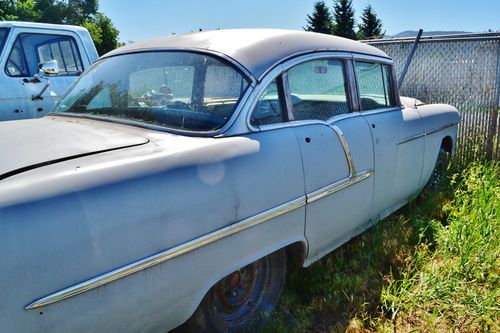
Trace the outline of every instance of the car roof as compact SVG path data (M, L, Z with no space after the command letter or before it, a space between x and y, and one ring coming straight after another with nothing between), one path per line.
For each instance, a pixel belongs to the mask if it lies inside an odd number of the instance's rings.
M219 54L229 58L244 67L255 79L260 80L266 72L285 60L297 55L323 51L333 51L350 52L380 57L389 58L387 54L376 48L353 40L325 34L292 30L266 29L227 29L192 33L162 37L142 42L135 43L124 46L108 53L104 57L114 56L119 54L137 52L148 50L195 50Z
M11 28L15 27L24 28L28 28L51 29L60 30L81 31L88 31L84 28L79 26L71 25L54 24L42 23L29 22L15 21L0 21L0 28Z

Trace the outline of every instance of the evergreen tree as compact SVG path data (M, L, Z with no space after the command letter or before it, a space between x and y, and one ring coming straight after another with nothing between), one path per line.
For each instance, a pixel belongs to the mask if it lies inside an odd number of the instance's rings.
M356 38L356 34L354 30L355 23L354 14L354 10L352 6L352 0L336 0L334 6L334 20L335 26L333 31L335 35L347 38L354 39Z
M319 1L314 4L314 10L312 14L307 16L307 24L304 30L309 31L327 34L332 34L332 18L331 14L326 5L324 1Z
M371 5L368 5L363 11L361 18L362 23L357 27L359 28L358 33L358 38L360 39L377 38L381 38L386 33L382 31L382 22L377 16Z

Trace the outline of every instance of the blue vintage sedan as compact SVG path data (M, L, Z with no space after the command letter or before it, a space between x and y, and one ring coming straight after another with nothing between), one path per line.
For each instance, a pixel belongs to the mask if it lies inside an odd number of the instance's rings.
M309 265L402 206L438 175L455 148L458 114L455 108L445 105L427 105L399 96L392 60L380 50L358 42L322 34L281 30L222 30L167 37L129 45L107 54L88 69L57 105L53 113L41 119L0 123L0 317L0 332L164 332L187 322L196 331L222 332L259 329L277 303L284 284L287 264Z

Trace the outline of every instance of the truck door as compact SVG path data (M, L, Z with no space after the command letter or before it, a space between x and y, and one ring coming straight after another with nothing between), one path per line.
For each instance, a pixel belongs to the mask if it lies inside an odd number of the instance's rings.
M71 33L63 31L52 32L45 30L37 29L36 31L24 28L14 28L5 47L0 64L0 85L3 91L0 97L0 121L5 120L35 118L42 117L50 111L54 104L84 70L79 44L76 39ZM39 72L39 64L47 62L56 60L59 70L58 74L35 77Z
M424 146L423 138L418 138L423 132L423 125L417 110L409 109L403 109L395 102L396 98L390 65L374 62L358 61L354 63L357 80L362 114L369 125L373 139L375 167L375 179L373 203L373 215L384 217L406 202L406 199L417 191L419 187L422 169Z
M358 115L350 113L350 106L346 75L346 62L340 59L322 59L309 61L291 68L288 72L288 83L293 119L291 123L294 128L301 151L303 164L305 193L307 197L305 234L309 244L308 262L315 260L337 247L364 229L370 219L371 204L373 188L373 155L370 131L365 121Z

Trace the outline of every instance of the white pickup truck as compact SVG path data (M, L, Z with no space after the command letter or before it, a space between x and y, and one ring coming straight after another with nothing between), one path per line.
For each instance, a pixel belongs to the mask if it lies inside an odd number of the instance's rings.
M0 121L33 118L39 118L48 113L54 104L76 79L86 69L98 58L98 54L88 31L84 28L76 26L21 22L5 22L0 22Z

